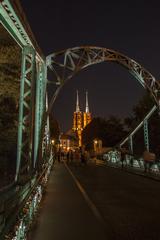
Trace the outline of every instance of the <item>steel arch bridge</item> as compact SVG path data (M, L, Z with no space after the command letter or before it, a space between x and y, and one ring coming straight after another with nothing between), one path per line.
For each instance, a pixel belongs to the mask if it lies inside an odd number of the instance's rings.
M92 65L110 61L110 62L114 62L121 65L131 73L147 91L149 91L151 95L155 101L155 105L146 116L142 122L119 144L120 147L128 141L129 141L129 147L131 152L133 153L133 142L132 138L142 125L144 128L144 140L146 149L149 150L148 124L148 120L155 111L160 104L160 82L156 80L154 76L138 63L136 61L121 53L111 49L104 48L92 46L82 46L68 49L51 54L46 58L46 63L48 68L52 70L54 75L55 83L58 87L56 92L54 93L49 105L49 111L50 111L57 96L60 90L67 81L72 78L76 74L83 69Z
M114 50L100 47L90 46L82 46L68 49L48 55L46 61L47 65L53 72L56 78L56 84L61 86L70 79L77 73L83 69L89 66L107 61L118 63L128 70L140 83L141 85L149 91L155 100L156 104L159 105L160 83L155 79L153 75L144 68L138 63L132 59Z
M48 176L53 159L52 152L52 148L50 148L49 127L49 122L48 117L58 93L65 83L81 70L92 65L107 61L118 63L128 70L140 83L143 87L149 91L155 101L155 105L140 124L120 143L121 147L125 142L129 140L131 149L133 152L132 137L141 126L144 126L145 145L149 150L148 129L147 121L152 114L160 106L160 83L145 69L137 62L122 54L114 50L98 47L88 46L84 46L72 48L51 54L45 58L41 52L29 26L18 0L0 0L0 22L17 43L22 51L20 87L19 108L17 151L17 156L15 178L14 182L4 190L0 201L2 210L0 214L0 237L3 237L7 230L16 219L23 207L28 208L26 215L20 218L19 224L18 233L23 239L22 230L26 222L30 222L32 218L41 197L41 190ZM48 68L52 70L54 75L54 82L57 87L50 102L48 104L47 87L50 83L47 79ZM12 216L12 208L15 208L15 216ZM25 175L27 181L21 181ZM18 211L16 208L19 203ZM3 214L5 212L8 214Z

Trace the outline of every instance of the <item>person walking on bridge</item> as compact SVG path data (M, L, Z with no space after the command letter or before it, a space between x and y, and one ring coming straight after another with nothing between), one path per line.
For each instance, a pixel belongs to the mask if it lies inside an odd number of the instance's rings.
M126 161L126 152L127 154L126 148L122 148L121 151L121 166L123 169L124 165L124 161Z

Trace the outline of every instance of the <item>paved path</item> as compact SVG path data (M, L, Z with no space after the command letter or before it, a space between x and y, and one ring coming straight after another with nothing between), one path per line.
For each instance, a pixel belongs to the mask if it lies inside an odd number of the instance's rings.
M61 164L56 164L51 174L48 185L47 190L42 203L38 220L36 225L34 229L31 233L29 237L30 240L97 240L97 239L101 240L108 239L102 223L100 222L91 209L86 200L78 188L75 182L67 169L64 164L60 163ZM107 236L110 234L108 228Z
M109 240L156 240L160 240L160 182L150 179L146 177L137 175L121 170L122 169L101 166L97 166L94 164L89 164L85 166L78 166L71 164L69 166L73 173L85 189L90 198L94 203L100 212L105 221L106 226L110 226L110 230L113 234L113 238L110 234Z
M49 181L46 194L42 203L36 228L31 234L29 240L102 240L158 240L160 239L160 182L141 176L129 173L120 169L110 168L93 164L84 165L70 164L66 167L63 163L56 164Z

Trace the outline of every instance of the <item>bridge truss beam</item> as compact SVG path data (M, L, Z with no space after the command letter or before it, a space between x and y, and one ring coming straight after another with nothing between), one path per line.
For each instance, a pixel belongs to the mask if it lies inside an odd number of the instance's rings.
M36 163L38 159L39 148L42 149L40 138L44 134L40 133L42 124L43 115L47 111L46 106L46 67L45 58L39 54L39 48L37 52L37 45L33 36L32 32L28 32L29 28L26 30L24 22L22 23L23 18L25 20L22 9L20 8L19 16L13 6L19 2L11 2L8 0L0 0L0 22L17 43L22 50L21 76L20 83L20 88L19 115L18 131L17 158L15 180L17 181L19 175L29 171L36 168ZM20 13L23 17L19 18Z
M19 174L20 166L22 166L21 169L21 173L25 172L24 171L28 172L31 170L32 162L32 158L33 136L33 124L34 118L33 120L34 112L33 114L34 108L34 95L33 95L35 88L35 52L33 48L28 46L27 46L23 48L22 55L22 60L21 81L20 95L19 108L19 119L18 134L17 155L17 160L16 173L15 180L17 181L18 176Z
M83 46L81 47L77 47L61 51L56 53L50 54L47 58L46 62L48 67L52 70L55 77L55 82L59 87L62 86L77 73L81 70L89 66L100 63L105 61L109 61L117 63L124 67L139 81L142 86L148 90L154 99L158 107L160 102L159 103L160 83L154 79L151 73L150 73L138 63L132 59L118 52L111 49L104 48L91 46ZM55 93L52 99L55 99L57 93ZM50 102L53 104L53 101Z

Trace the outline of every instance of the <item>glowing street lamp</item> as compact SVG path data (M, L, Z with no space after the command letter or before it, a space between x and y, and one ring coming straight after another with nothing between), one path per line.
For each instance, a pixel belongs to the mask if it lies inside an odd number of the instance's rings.
M95 139L93 140L94 146L94 151L96 155L97 152L97 146L98 142L97 139Z

